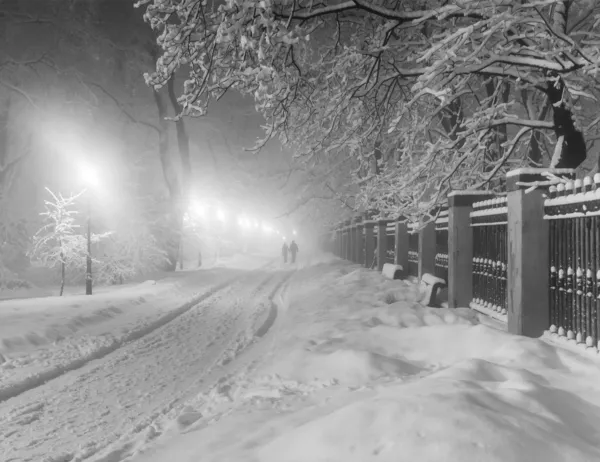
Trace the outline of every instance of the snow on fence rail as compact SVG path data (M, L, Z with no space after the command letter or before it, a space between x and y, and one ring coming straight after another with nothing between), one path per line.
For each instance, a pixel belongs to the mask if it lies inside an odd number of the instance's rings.
M407 274L410 276L418 277L419 251L419 239L418 224L414 223L408 223L408 229L409 233L408 237L409 242L408 257L408 270Z
M386 263L395 264L395 222L391 222L386 225Z
M507 234L507 198L502 196L497 198L474 203L473 210L470 214L471 225L473 232L473 299L472 306L477 309L486 311L490 310L501 314L504 321L507 313L507 262L508 258L507 245L508 232Z
M435 275L436 276L443 279L448 283L448 209L440 211L435 223L436 237Z
M596 174L593 179L588 177L549 188L549 195L544 204L545 219L549 221L550 240L549 245L550 267L549 293L550 303L550 332L573 339L578 343L585 343L589 346L600 346L600 317L598 312L600 308L600 174Z

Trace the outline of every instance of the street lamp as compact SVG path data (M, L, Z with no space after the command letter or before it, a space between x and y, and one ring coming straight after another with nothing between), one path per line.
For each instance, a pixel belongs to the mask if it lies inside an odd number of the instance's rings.
M91 195L89 189L86 191L87 199L87 244L86 267L86 295L92 295L92 265L91 242ZM86 164L81 169L81 177L83 181L88 187L95 187L99 185L99 180L96 171Z

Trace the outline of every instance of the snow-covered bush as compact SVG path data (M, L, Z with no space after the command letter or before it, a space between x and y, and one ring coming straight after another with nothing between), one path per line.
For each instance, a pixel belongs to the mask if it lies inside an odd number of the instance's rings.
M160 269L169 261L166 251L162 249L154 236L146 226L134 226L127 232L112 232L104 242L101 255L98 255L98 268L94 279L99 283L112 284L121 284L136 276Z

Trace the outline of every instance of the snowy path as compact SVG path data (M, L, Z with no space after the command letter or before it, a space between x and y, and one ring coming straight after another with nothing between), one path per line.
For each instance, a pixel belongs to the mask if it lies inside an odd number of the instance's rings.
M158 435L153 422L182 402L193 393L221 367L226 365L246 348L264 329L263 325L268 322L273 296L293 272L254 271L152 333L119 349L105 357L0 404L0 460L7 462L25 461L48 462L73 462L91 458L111 462L121 460L128 450L127 444L116 445L117 449L111 452L112 443L141 433L149 441Z

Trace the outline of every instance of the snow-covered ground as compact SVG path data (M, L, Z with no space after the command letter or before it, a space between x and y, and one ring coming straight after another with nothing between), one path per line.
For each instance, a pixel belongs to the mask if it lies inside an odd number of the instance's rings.
M383 280L375 273L340 264L321 266L297 275L280 304L280 314L265 340L266 354L251 367L241 368L207 393L198 394L179 415L173 415L172 432L177 437L158 438L153 446L141 444L135 462L250 461L272 462L367 461L546 461L600 461L600 368L589 359L538 340L512 336L482 324L471 310L428 309L414 302L417 297L414 286ZM194 416L192 425L186 419L187 415Z
M0 361L5 360L0 366L0 401L40 384L69 370L79 367L90 360L107 354L124 344L140 337L168 322L232 280L248 271L268 264L272 259L265 256L247 256L239 255L229 260L227 270L222 267L204 270L154 275L159 280L148 280L142 283L98 288L93 296L77 295L15 299L0 301Z
M380 275L328 257L302 262L295 268L278 265L249 272L163 326L105 356L0 403L0 461L76 462L252 461L269 462L370 461L600 461L600 368L592 359L539 340L512 336L482 323L473 311L426 308L416 302L418 290L410 283L383 280Z

